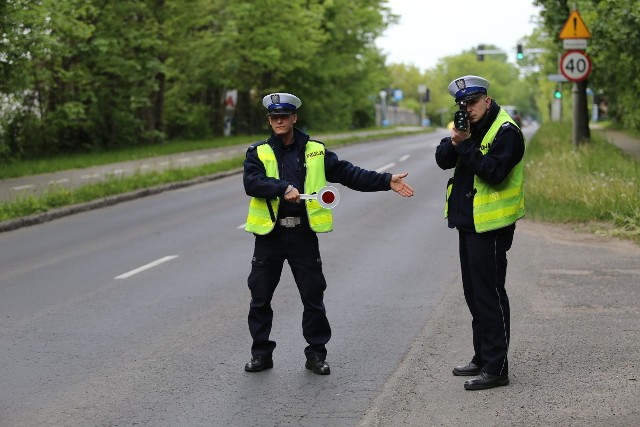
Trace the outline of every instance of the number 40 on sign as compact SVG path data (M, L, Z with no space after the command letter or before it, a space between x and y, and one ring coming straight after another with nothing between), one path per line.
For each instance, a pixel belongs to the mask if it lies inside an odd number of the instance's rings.
M592 64L587 54L579 50L572 50L565 52L560 61L560 72L569 80L575 82L581 81L587 78L590 73Z

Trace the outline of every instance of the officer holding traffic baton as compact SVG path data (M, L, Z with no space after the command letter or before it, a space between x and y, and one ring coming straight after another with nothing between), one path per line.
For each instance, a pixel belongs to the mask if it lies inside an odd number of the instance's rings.
M482 77L470 75L454 79L447 89L461 109L456 112L451 136L443 139L435 151L436 162L443 169L455 169L453 177L449 179L445 209L448 226L458 230L461 275L465 299L472 317L473 355L469 363L452 368L455 376L473 376L463 384L466 390L486 389L509 384L508 352L510 337L510 308L505 286L507 263L506 254L512 244L516 221L524 216L523 156L525 149L524 137L512 118L488 94L489 82Z
M404 197L413 196L413 189L403 181L407 173L398 174L380 173L363 169L339 158L336 154L326 149L323 143L314 140L294 126L297 120L297 111L302 105L300 98L288 93L273 93L264 97L263 102L271 129L269 139L250 145L245 156L243 179L246 194L251 197L245 230L255 235L255 244L248 284L251 294L248 319L249 328L252 338L251 359L245 366L246 372L259 372L273 367L272 354L277 344L269 338L273 319L271 301L279 281L285 259L289 263L303 303L302 330L308 345L304 351L306 358L305 367L316 374L325 375L331 373L326 359L327 351L325 346L332 336L323 301L326 285L316 233L333 231L331 202L336 203L338 195L330 192L319 197L306 197L326 190L327 182L339 183L358 191L367 192L392 190Z

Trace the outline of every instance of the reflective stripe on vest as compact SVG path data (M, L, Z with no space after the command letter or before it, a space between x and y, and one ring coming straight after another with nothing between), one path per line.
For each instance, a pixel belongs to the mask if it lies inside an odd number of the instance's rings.
M261 235L267 234L272 231L276 222L272 220L267 203L267 199L252 197L249 204L249 210L245 227L246 231ZM273 149L265 143L257 146L257 153L258 157L265 167L267 177L279 178L277 161ZM277 216L280 200L280 198L270 199L273 214Z
M306 174L304 188L305 186L305 193L312 194L316 193L326 185L325 167L325 145L314 141L308 141L306 145L305 154ZM316 232L329 232L333 230L333 226L332 211L321 206L317 200L306 199L306 208L311 229Z
M305 157L306 171L304 192L310 194L317 193L326 183L324 164L325 148L323 144L313 141L308 141L305 148ZM264 235L272 231L275 225L270 216L266 199L253 197L250 202L248 215L245 230L257 234ZM333 230L332 211L321 207L317 200L305 200L310 228L316 232L328 232ZM272 148L267 144L262 144L257 147L258 157L264 165L267 177L279 178L277 162ZM279 209L280 198L270 200L275 216Z

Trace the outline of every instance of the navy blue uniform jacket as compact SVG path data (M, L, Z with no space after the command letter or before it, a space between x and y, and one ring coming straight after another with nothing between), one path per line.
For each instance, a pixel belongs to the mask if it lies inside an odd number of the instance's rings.
M461 142L454 147L450 137L443 138L436 150L435 156L437 164L443 169L450 169L455 167L460 158L460 164L454 176L452 192L449 198L448 215L448 226L463 231L475 232L473 218L474 174L488 183L495 185L500 184L509 174L513 168L523 157L525 149L524 139L519 129L511 123L507 123L500 128L488 152L484 156L480 151L480 145L482 140L498 115L500 107L493 100L489 109L482 121L471 125L471 138Z
M304 182L306 174L306 169L304 159L305 146L310 136L294 127L294 141L290 146L284 147L280 138L272 133L266 142L262 142L251 145L247 151L244 166L243 182L246 194L252 197L272 199L283 196L289 184L297 188L300 193L304 193ZM354 190L365 192L385 191L390 189L391 174L372 171L358 167L345 160L340 160L336 154L326 149L325 158L325 175L328 182L342 184ZM280 178L271 178L266 176L266 171L262 163L259 159L255 147L262 143L267 143L273 148L278 164ZM306 218L305 203L290 203L283 200L277 217L300 216Z

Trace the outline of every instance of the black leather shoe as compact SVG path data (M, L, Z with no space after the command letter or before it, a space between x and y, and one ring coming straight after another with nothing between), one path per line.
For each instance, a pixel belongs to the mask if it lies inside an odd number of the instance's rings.
M509 384L509 380L508 375L498 375L490 374L485 372L481 372L477 377L472 378L468 380L464 383L464 388L467 390L479 390L488 389L500 386L505 386Z
M308 358L305 365L306 369L312 370L313 373L320 375L326 375L330 374L330 368L327 362L316 355L316 357Z
M245 371L250 372L259 372L268 369L273 368L273 361L270 356L262 355L254 355L251 359L245 366Z
M453 375L458 376L475 376L480 374L480 370L481 368L472 362L471 362L466 365L456 366L453 370Z

